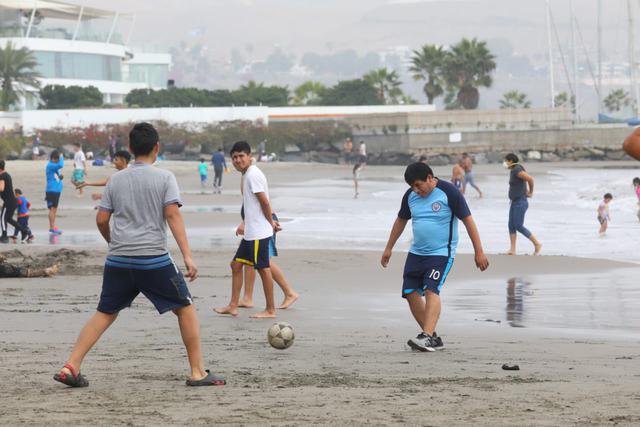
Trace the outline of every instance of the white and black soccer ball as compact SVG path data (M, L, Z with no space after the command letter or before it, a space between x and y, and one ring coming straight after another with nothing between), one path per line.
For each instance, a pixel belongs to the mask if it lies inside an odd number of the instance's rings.
M271 346L277 349L283 350L289 348L293 344L295 337L294 331L291 325L285 322L276 322L269 328L268 333L268 341Z

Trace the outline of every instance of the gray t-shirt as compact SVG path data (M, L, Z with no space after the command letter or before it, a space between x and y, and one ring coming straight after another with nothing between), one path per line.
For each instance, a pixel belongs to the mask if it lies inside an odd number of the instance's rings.
M164 215L164 207L174 203L181 206L179 189L175 177L171 172L143 163L134 163L130 167L115 174L110 178L98 209L112 212L111 231L111 239L108 255L131 256L149 256L162 255L168 252L167 244L166 221Z
M525 197L526 199L527 192L526 181L518 177L519 172L525 171L523 166L517 164L510 170L509 191L509 199L513 201Z

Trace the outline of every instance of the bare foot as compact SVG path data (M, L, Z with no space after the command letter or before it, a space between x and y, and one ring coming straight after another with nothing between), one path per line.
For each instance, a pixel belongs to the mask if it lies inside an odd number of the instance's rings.
M225 306L227 307L218 308L214 308L214 311L219 314L224 315L230 315L235 317L238 316L238 309L231 306Z
M243 308L252 308L254 307L254 303L250 300L242 298L239 302L238 307Z
M533 255L535 256L540 254L542 246L542 244L536 244L538 245L534 245L535 250Z
M58 273L59 269L59 266L56 264L44 270L44 272L46 277L52 276Z
M258 313L256 313L254 314L249 317L259 319L264 318L274 318L276 317L275 310L272 311L266 310Z
M283 302L278 308L279 309L286 309L289 307L298 300L300 294L294 293L293 294L289 296L285 296L285 298Z

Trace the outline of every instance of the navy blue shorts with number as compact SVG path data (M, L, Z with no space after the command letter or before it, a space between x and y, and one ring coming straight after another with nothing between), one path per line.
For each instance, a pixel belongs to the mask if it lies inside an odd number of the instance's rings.
M443 256L422 256L411 253L408 253L404 268L402 297L406 298L410 293L417 292L422 296L428 290L438 295L441 289L444 284L454 262L454 258Z
M244 239L242 240L233 260L247 265L252 266L256 269L265 269L270 267L270 245L272 241L272 237L259 240L253 240L249 241Z
M143 293L153 304L160 314L192 304L192 299L182 274L178 269L169 255L165 254L161 256L142 256L138 257L108 256L105 263L102 290L98 307L98 311L109 314L117 313L121 310L130 306L139 293Z

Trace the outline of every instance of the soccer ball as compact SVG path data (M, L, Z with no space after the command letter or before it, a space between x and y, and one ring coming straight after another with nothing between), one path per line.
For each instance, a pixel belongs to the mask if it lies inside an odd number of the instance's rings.
M271 346L277 349L283 350L289 348L293 344L295 337L294 331L291 325L285 322L277 322L270 327L268 331L268 341Z

